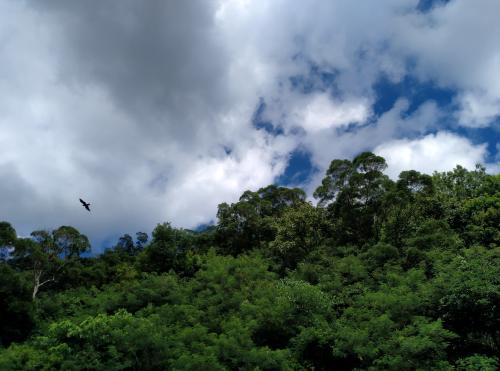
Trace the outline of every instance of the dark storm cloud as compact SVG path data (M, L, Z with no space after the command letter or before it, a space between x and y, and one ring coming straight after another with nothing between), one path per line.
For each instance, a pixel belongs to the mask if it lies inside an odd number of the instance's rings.
M30 1L23 3L5 3L0 0L0 58L2 62L0 88L0 138L2 177L10 177L2 185L0 196L0 220L10 220L21 234L26 234L35 229L72 225L80 229L96 242L110 235L141 230L150 231L157 222L172 221L177 225L193 227L214 217L217 203L236 198L245 189L269 184L282 168L284 159L277 164L271 138L254 131L249 120L257 97L252 89L247 102L228 92L237 92L241 85L230 78L230 57L215 22L216 3L207 1L170 2L96 1L77 2L55 1ZM79 196L93 204L92 214L80 213ZM237 148L229 155L223 151L225 141Z
M28 195L36 195L36 188L29 184L19 173L13 165L7 164L9 165L0 165L0 190L2 205L2 211L8 216L12 218L16 218L15 222L22 222L22 220L17 219L16 216L21 209L24 213L28 213L31 210L33 210L33 206L32 202L34 198Z
M170 221L179 226L194 227L215 217L218 202L235 201L244 190L260 188L274 181L284 171L289 154L296 148L306 149L320 174L333 157L350 157L361 150L380 149L390 154L403 146L410 148L408 163L416 163L435 146L443 147L450 159L481 160L486 153L480 143L458 140L456 135L426 135L440 130L440 117L454 118L464 126L486 126L499 113L500 81L498 77L497 1L480 0L476 3L459 0L421 12L417 10L418 0L391 0L380 2L325 1L253 0L158 0L16 1L0 0L0 219L11 220L23 235L34 229L73 225L95 240L139 230L150 231L157 222ZM372 113L378 92L372 88L382 76L395 85L410 75L414 81L431 82L454 90L456 111L450 113L424 98L409 116L400 99L381 116ZM267 104L262 118L281 130L272 133L251 125L260 101ZM295 88L292 83L311 76L311 68L317 68L318 78L310 80L311 91ZM80 206L79 196L93 204L91 215ZM328 82L321 77L326 72L332 76ZM308 189L312 189L319 179L313 179Z
M215 105L219 107L225 99L224 75L227 65L223 47L217 37L214 26L215 5L213 1L73 1L32 1L32 5L45 16L46 21L55 25L62 40L56 47L63 49L58 52L60 78L63 83L79 85L96 85L104 89L119 108L133 114L138 124L145 125L148 121L161 123L178 134L199 124L199 114L210 115L210 107Z

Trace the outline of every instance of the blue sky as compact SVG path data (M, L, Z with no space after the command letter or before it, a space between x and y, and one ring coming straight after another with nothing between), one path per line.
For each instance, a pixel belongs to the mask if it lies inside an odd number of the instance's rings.
M500 86L499 1L491 0L467 1L394 0L353 2L349 0L273 1L262 0L124 1L95 1L78 2L34 0L19 2L0 0L0 185L0 220L10 221L22 236L36 229L72 225L89 236L98 251L123 233L150 232L157 223L169 221L175 226L190 228L214 223L218 203L236 201L246 189L254 190L272 183L303 187L311 196L332 158L350 158L367 149L385 157L389 165L387 174L395 179L400 171L411 168L428 173L450 170L458 164L470 168L480 161L493 173L499 172ZM85 211L77 201L80 197L92 203L92 214Z

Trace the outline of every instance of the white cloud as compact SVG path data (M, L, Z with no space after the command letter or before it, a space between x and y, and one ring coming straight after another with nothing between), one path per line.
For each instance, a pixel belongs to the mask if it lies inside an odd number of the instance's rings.
M425 173L431 174L435 171L445 171L453 169L457 164L469 169L473 169L475 164L484 162L486 151L486 144L474 145L468 140L455 134L447 132L439 132L436 134L430 134L423 137L411 140L407 139L394 140L381 144L374 149L374 153L378 154L386 159L388 166L387 173L391 178L396 179L401 171L413 169Z
M366 101L361 99L348 101L335 101L330 98L327 92L322 94L312 94L301 100L306 101L291 110L290 119L296 126L302 127L307 132L316 132L348 125L352 123L357 124L365 122L369 115L369 106Z
M24 235L37 228L54 228L63 224L73 225L97 241L114 234L141 230L150 231L157 222L168 220L179 226L191 227L214 218L218 202L235 200L244 190L268 185L284 168L288 151L293 149L288 140L271 138L251 127L251 118L258 100L254 90L233 97L237 85L230 80L229 58L214 36L211 5L207 2L175 7L170 4L152 4L139 9L129 2L119 9L110 3L89 9L76 4L61 3L49 11L40 3L41 8L35 11L21 3L0 3L4 14L16 15L7 22L0 22L2 71L3 84L0 90L0 167L2 175L0 198L0 219L7 219ZM92 203L92 214L86 213L78 203L79 196ZM117 17L110 23L106 15L118 11L124 18ZM189 32L178 34L186 24ZM198 29L191 29L190 24L197 24ZM228 156L223 147L232 150Z
M488 94L482 93L468 92L460 95L458 101L461 108L457 113L458 120L461 125L471 127L487 127L500 116L500 95L497 99L491 98Z
M264 185L271 184L275 178L281 174L286 164L286 158L267 147L258 145L244 151L240 154L236 154L217 159L213 158L206 158L200 161L193 162L191 166L180 174L178 178L173 181L176 187L171 187L166 191L165 198L167 205L167 213L177 225L194 225L207 222L209 217L213 217L219 203L224 202L236 202L244 189L251 189L256 190Z
M401 99L394 104L393 108L386 112L373 122L347 131L335 130L308 133L301 139L305 146L312 151L313 161L322 171L313 181L313 185L319 183L324 171L328 166L332 159L341 158L351 159L363 151L368 151L393 138L421 136L429 129L436 126L443 114L434 104L430 102L422 105L410 115L405 114L409 104L406 100Z
M76 2L39 0L22 2L0 1L0 174L0 219L10 220L24 235L34 228L72 224L97 240L111 234L149 230L158 222L168 220L187 228L214 218L217 203L236 200L243 191L267 185L284 170L289 153L299 146L311 152L314 164L323 171L332 158L349 158L364 150L387 147L395 138L420 136L419 140L407 140L408 145L432 140L421 136L439 127L444 113L433 102L426 102L410 115L406 113L409 103L401 99L381 117L373 117L370 106L377 100L372 86L382 75L397 83L408 74L457 90L457 120L462 126L490 126L500 109L499 45L498 2L456 0L427 14L416 14L417 0L395 0L358 4L348 0L326 1L160 1L136 2L131 0ZM252 126L252 116L261 99L266 103L265 119L283 128L284 135L275 138ZM479 147L459 141L435 155L465 159L455 147L463 145L472 160L483 159ZM77 197L88 198L93 205L93 214L81 212ZM331 87L318 75L311 74L311 67L336 77ZM306 79L310 91L293 85L289 79L294 75ZM346 126L353 123L354 129L343 132ZM448 164L444 157L435 163ZM442 143L453 143L446 136ZM414 144L413 154L421 148Z
M491 125L491 119L500 113L500 105L494 103L500 101L500 48L497 35L500 34L500 24L497 20L497 16L500 12L500 2L493 0L480 0L472 2L465 0L449 1L445 6L435 7L432 12L424 15L411 13L400 19L398 27L400 32L395 34L393 47L408 56L414 58L416 71L422 79L430 79L442 86L453 88L462 93L458 102L461 106L460 124L474 127Z

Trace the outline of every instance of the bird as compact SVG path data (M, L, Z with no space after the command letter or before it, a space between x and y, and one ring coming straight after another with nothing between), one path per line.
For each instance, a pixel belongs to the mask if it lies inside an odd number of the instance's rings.
M85 201L80 198L79 200L82 204L84 208L90 212L90 207L89 209L90 203L86 203Z

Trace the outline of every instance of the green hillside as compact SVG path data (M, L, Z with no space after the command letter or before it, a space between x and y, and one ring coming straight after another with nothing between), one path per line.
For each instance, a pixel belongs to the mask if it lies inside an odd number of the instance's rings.
M0 299L0 370L408 370L496 370L500 363L500 175L488 175L480 165L472 172L459 166L450 172L427 175L414 171L403 171L396 182L384 175L385 159L366 152L351 160L333 160L314 196L319 206L309 203L303 190L272 185L255 191L246 191L235 204L219 204L217 224L200 232L174 228L168 223L158 224L150 237L142 232L121 237L115 246L92 258L79 256L91 248L88 239L73 227L63 226L53 231L33 231L31 238L19 238L9 222L0 222L0 245L2 249Z

